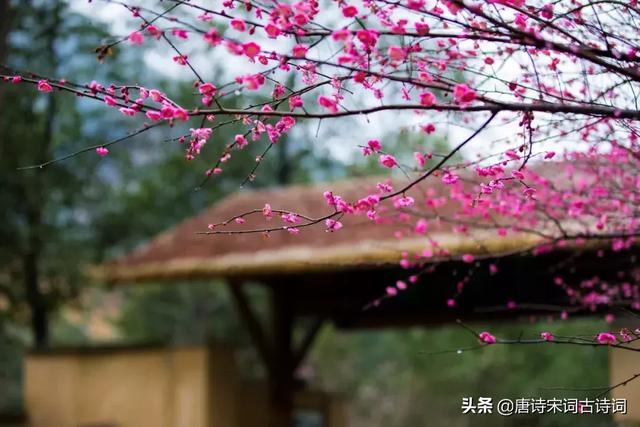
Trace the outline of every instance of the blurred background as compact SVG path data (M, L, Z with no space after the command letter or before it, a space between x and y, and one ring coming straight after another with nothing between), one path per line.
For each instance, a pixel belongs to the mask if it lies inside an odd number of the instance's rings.
M213 341L231 344L242 377L262 379L264 373L225 288L209 281L110 288L87 278L86 268L125 253L240 188L260 150L247 150L235 156L215 182L196 191L205 173L239 129L230 126L219 129L201 157L189 163L184 159L183 146L166 140L180 132L153 129L112 149L104 159L91 152L38 170L18 171L17 167L33 165L124 134L134 129L126 118L86 100L67 95L43 96L29 86L2 84L0 91L0 322L0 421L28 416L23 397L23 359L29 350L121 344L201 345ZM428 355L424 352L454 349L475 344L467 331L457 326L342 332L328 325L322 329L299 374L312 387L341 396L346 403L349 425L356 427L373 426L402 427L426 425L468 426L511 425L544 426L602 426L614 424L608 415L572 416L469 417L460 413L462 396L515 397L584 397L584 392L544 390L553 387L598 387L608 384L607 352L595 348L502 346L463 354ZM116 48L103 65L96 60L94 49L113 37L113 25L88 18L85 8L62 1L0 1L0 64L9 69L68 79L75 82L137 82L144 75L144 84L170 92L177 101L192 98L191 79L155 73L148 66L148 58L128 48ZM250 189L340 179L381 173L377 166L352 153L337 152L324 143L311 143L315 129L293 133L274 148L278 152L264 161ZM476 325L508 338L550 329L559 335L587 334L607 328L601 319L584 319L560 322L503 323ZM386 146L407 157L424 141L401 130L385 138ZM251 298L259 308L266 296L254 291ZM442 148L448 145L445 137L429 143ZM301 417L300 425L317 425L311 416L305 422ZM210 73L215 74L221 67L212 60Z

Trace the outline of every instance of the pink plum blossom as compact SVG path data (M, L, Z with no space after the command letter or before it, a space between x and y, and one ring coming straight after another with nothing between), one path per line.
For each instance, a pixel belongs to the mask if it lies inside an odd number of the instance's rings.
M486 331L482 331L478 336L481 341L486 344L495 344L497 341L494 335Z
M602 332L598 334L597 333L596 339L599 344L605 344L609 345L617 343L617 339L615 335L607 332Z
M131 44L136 45L142 45L144 42L144 36L141 32L137 31L133 31L135 32L130 33L128 37L129 40Z
M39 80L37 84L37 87L38 91L46 93L50 92L54 89L52 87L47 80Z
M554 341L554 335L550 332L542 332L541 334L541 338L545 341Z
M96 152L100 157L104 157L104 156L108 155L109 151L106 147L98 147L97 149L96 147Z
M379 157L379 163L383 166L387 168L392 168L396 166L397 166L397 162L394 156L388 154L384 154Z

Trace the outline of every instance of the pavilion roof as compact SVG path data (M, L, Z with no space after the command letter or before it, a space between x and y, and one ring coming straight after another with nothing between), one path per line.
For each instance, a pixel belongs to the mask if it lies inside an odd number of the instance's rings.
M352 201L375 190L376 183L385 178L368 177L327 184L301 185L239 192L225 198L191 218L160 234L133 252L94 268L92 272L95 277L110 283L123 282L158 281L210 278L258 278L291 274L328 272L397 264L403 251L420 251L429 245L429 238L435 239L454 256L465 253L498 256L530 248L537 240L536 236L520 233L507 238L499 238L493 230L472 230L471 237L452 232L449 224L443 223L427 237L411 237L397 238L398 224L374 224L364 216L347 215L340 219L345 227L338 232L327 232L323 224L304 228L297 236L286 232L270 232L266 238L263 234L204 235L197 233L207 231L208 224L224 221L240 213L262 208L267 202L275 209L289 210L316 218L331 212L321 193L328 189L347 200ZM409 191L418 199L420 193L428 187L442 193L443 188L439 178L426 180ZM265 222L261 215L256 215L241 226L231 223L223 230L233 230L265 227ZM276 215L267 225L279 226L284 224ZM441 215L454 208L446 205L438 210Z

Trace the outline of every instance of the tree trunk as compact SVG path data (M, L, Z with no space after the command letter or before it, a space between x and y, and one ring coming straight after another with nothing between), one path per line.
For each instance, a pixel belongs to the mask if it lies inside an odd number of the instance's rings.
M4 63L6 59L7 49L7 42L11 18L9 14L9 0L0 0L0 64ZM3 111L4 97L4 85L0 83L0 111Z
M27 206L27 233L26 250L23 256L24 282L27 299L31 312L31 322L34 341L34 346L39 349L46 348L49 344L48 306L46 296L42 293L40 276L41 256L43 249L43 241L41 236L43 231L43 214L46 202L44 198L45 190L45 180L42 171L36 169L26 180L25 195ZM41 140L34 153L33 164L47 160L53 142L56 113L56 96L49 96L45 99L47 103ZM50 72L55 75L57 68L57 55L55 49L55 43L58 36L60 24L60 5L54 5L52 11L44 10L40 17L43 21L50 20L46 33L46 53L50 67Z
M27 301L31 310L31 324L35 349L47 348L49 342L48 313L45 299L39 287L39 273L38 269L39 263L39 253L35 252L31 252L23 255L23 263L25 286Z

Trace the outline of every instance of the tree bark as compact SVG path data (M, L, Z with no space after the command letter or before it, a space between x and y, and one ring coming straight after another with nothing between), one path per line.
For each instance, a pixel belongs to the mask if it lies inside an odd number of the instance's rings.
M41 257L43 250L43 241L41 237L43 226L43 215L46 203L44 198L45 190L45 181L41 171L36 170L26 179L25 196L27 204L27 233L26 250L23 256L24 282L27 299L31 312L31 323L34 342L34 346L39 349L49 347L49 339L48 306L46 298L41 289ZM34 153L33 163L45 161L49 153L53 140L57 106L55 96L48 96L41 139ZM46 52L52 75L55 75L57 64L57 55L55 49L55 43L58 36L60 24L60 5L54 5L52 11L44 10L40 17L42 21L50 20L47 26Z
M23 255L23 267L27 301L31 310L31 325L34 343L35 348L40 349L46 348L49 343L48 312L45 299L39 287L39 263L40 255L36 252L30 252Z

